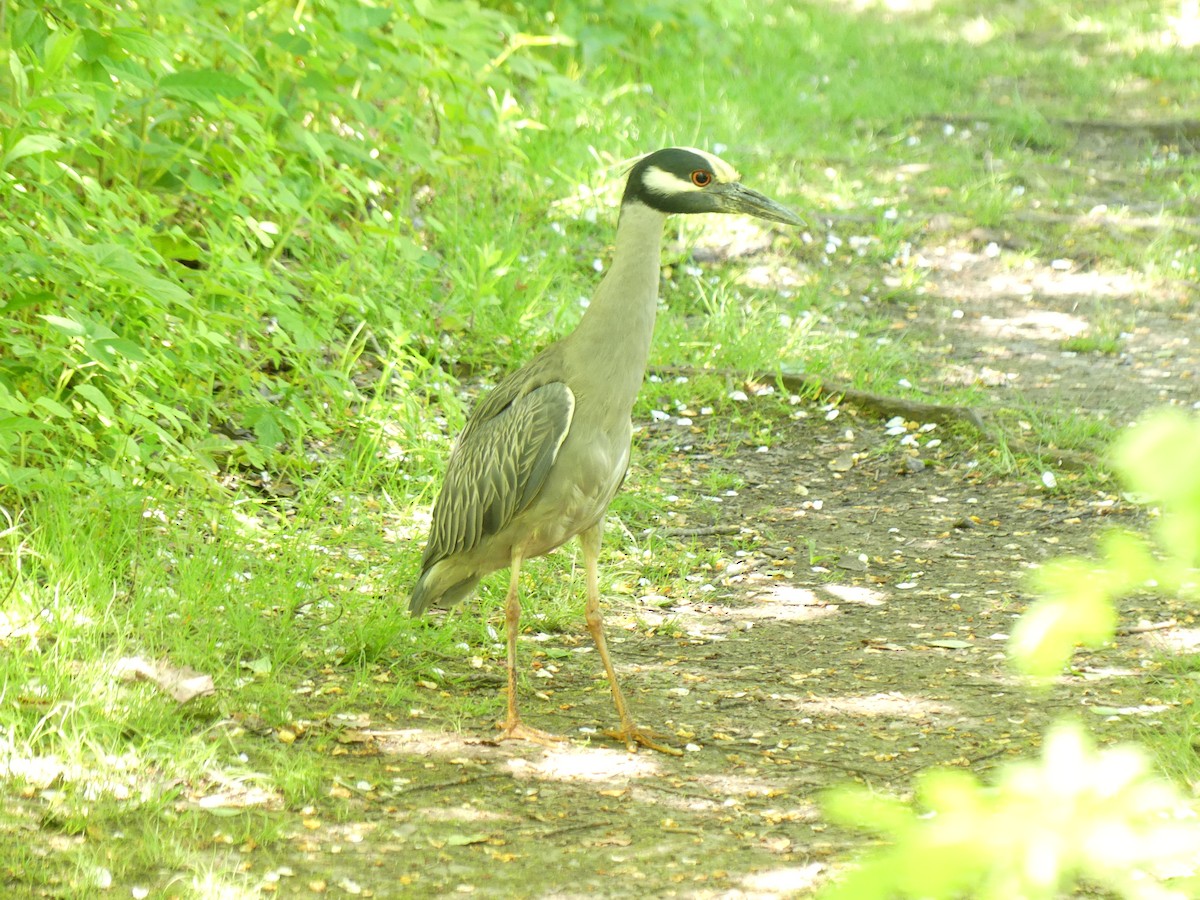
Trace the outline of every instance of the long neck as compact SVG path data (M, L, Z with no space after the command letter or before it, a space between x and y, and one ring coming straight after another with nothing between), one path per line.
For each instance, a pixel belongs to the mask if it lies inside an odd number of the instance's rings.
M611 264L574 333L569 338L578 347L586 347L590 354L587 364L608 375L611 394L620 398L619 405L632 405L645 373L655 321L660 271L660 257L665 215L637 201L623 204L618 224L614 252Z

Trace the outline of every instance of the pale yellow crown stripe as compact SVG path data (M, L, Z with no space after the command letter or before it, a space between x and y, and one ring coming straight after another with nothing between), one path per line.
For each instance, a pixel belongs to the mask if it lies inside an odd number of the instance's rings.
M664 196L702 190L690 181L659 168L650 166L643 177L643 184L652 191ZM731 165L714 155L696 148L685 147L679 148L698 155L706 161L717 183L731 183L740 180L740 175Z

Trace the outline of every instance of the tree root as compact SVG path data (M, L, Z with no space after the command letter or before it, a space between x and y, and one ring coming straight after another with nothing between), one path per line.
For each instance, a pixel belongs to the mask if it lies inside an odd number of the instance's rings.
M741 527L736 525L713 525L709 526L662 528L655 528L647 529L647 533L660 537L669 538L678 538L736 534L741 532Z
M1042 459L1068 471L1081 471L1099 465L1092 453L1039 446L1007 434L984 414L972 407L930 403L864 391L822 376L804 373L756 373L747 375L729 370L711 370L686 367L667 367L653 370L660 377L714 375L750 383L768 384L775 383L794 393L845 402L864 412L873 413L888 419L899 416L908 421L964 426L987 442L1019 454Z

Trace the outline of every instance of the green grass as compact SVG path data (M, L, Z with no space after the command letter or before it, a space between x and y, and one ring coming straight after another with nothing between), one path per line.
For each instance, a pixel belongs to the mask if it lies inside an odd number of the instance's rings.
M1182 653L1162 656L1155 674L1154 695L1161 701L1172 705L1173 713L1153 727L1142 729L1139 737L1154 754L1157 764L1172 780L1182 784L1194 784L1200 776L1200 758L1197 753L1196 737L1200 723L1196 710L1200 697L1198 686L1200 667L1200 656Z
M28 796L0 821L7 837L32 824L71 839L47 858L7 839L0 876L69 896L88 896L98 868L126 886L178 873L184 886L236 875L211 869L217 845L276 840L276 818L252 811L224 817L176 808L181 791L202 790L213 771L273 791L290 814L327 796L331 764L320 739L278 740L299 722L370 709L406 722L415 708L442 725L496 714L495 691L441 696L419 682L451 687L473 654L496 660L504 577L487 580L475 606L418 624L402 615L431 498L471 397L576 322L609 250L623 158L666 143L723 144L750 184L798 207L812 239L777 238L792 271L787 290L760 287L752 259L694 266L688 257L712 223L680 225L652 365L748 374L803 369L890 394L902 379L937 391L939 402L971 403L976 393L941 388L914 353L922 335L890 327L919 296L924 276L909 254L932 216L952 213L954 230L1011 228L1039 260L1067 254L1108 270L1195 279L1196 235L1170 217L1197 189L1195 159L1140 139L1120 144L1144 175L1137 196L1163 209L1163 228L1127 233L1037 215L1082 216L1107 197L1081 164L1069 119L1194 109L1200 89L1184 54L1129 44L1161 27L1158 3L1089 5L1097 29L1081 29L1077 10L1044 1L988 13L993 36L978 46L960 38L977 8L956 2L890 20L820 5L665 2L655 35L637 12L603 16L583 3L562 10L557 25L579 45L523 48L489 69L515 35L549 27L520 4L446 4L442 19L411 16L412 42L370 20L378 8L338 3L306 7L319 42L291 28L292 6L249 17L185 2L161 5L155 22L108 4L83 4L86 34L29 5L0 1L3 49L13 53L0 89L0 245L12 262L0 279L0 586L0 739L4 757L61 767L51 789L13 771L10 793ZM739 488L738 477L714 470L679 485L674 445L640 434L636 468L614 508L633 537L611 530L603 589L684 593L687 574L715 561L641 532L665 522L663 497L681 496L671 509L704 516L696 497ZM649 384L635 413L691 414L702 441L769 445L792 411L784 397L736 403L730 376L696 374ZM584 598L578 557L571 552L530 563L531 629L579 631ZM219 692L180 707L147 684L115 680L111 666L124 655L167 660L214 676ZM1110 431L1076 416L1025 413L1043 445L1095 448ZM1123 316L1112 314L1066 350L1115 353ZM202 72L194 82L162 80L173 69ZM1004 466L1036 466L1037 460L1004 456Z
M1094 353L1112 355L1119 353L1121 346L1119 334L1086 334L1064 340L1060 345L1061 350L1080 353Z

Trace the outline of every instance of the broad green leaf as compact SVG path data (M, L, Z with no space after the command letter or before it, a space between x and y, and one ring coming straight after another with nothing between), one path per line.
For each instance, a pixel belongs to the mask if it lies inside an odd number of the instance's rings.
M52 303L57 300L57 296L47 291L33 291L31 292L17 292L8 297L6 302L0 308L8 312L13 312L31 306L43 303Z
M306 56L311 52L312 46L311 42L306 36L292 32L275 31L270 34L269 40L281 49L293 56Z
M277 320L296 347L303 350L315 350L320 346L320 342L309 326L305 317L292 310L285 308L277 308L275 312Z
M87 62L96 62L108 54L109 40L107 36L91 28L82 28L80 32L82 39L82 46L79 50L80 57Z
M1165 411L1154 415L1124 436L1114 449L1114 459L1126 485L1135 492L1148 494L1157 501L1176 505L1186 498L1200 500L1200 470L1198 450L1200 446L1200 421L1176 411Z
M21 491L31 491L45 486L49 483L43 471L35 468L6 465L0 458L0 484ZM65 483L69 479L64 479L61 483Z
M124 413L123 418L142 429L142 437L148 440L155 439L170 447L175 447L176 443L171 435L156 422L141 414L127 409Z
M87 332L86 326L72 319L60 316L49 314L42 314L39 317L57 329L71 336L84 336Z
M1112 592L1116 595L1141 587L1155 576L1157 566L1145 539L1138 535L1121 531L1114 531L1103 535L1100 541L1100 547L1106 568L1113 573Z
M247 410L245 420L255 433L260 447L271 448L285 440L285 434L276 411L270 407L260 406Z
M73 414L68 408L61 403L49 397L41 397L34 401L34 406L42 408L55 417L64 418L72 418Z
M127 90L130 85L142 90L150 91L155 83L154 75L141 61L133 57L122 57L117 59L107 58L102 61L102 65L122 90Z
M40 420L22 416L12 416L0 418L0 434L15 433L34 433L49 430L54 426Z
M39 134L34 134L21 137L4 155L4 165L6 169L8 164L20 158L50 152L55 152L63 146L63 141L51 135Z
M113 28L112 33L113 42L127 53L142 56L151 61L163 60L169 58L170 53L166 45L147 34L144 30L137 28Z
M4 380L0 379L0 409L22 416L30 411L31 405L22 393L10 390Z
M201 257L201 250L194 242L183 236L167 233L161 233L150 236L150 241L158 253L166 259L190 261L199 261Z
M273 666L271 659L267 656L263 656L252 660L241 662L242 666L257 675L266 675L271 673Z
M1064 599L1040 600L1024 613L1013 630L1009 650L1018 667L1029 675L1048 677L1058 674L1068 662L1077 644L1096 646L1111 638L1116 624L1116 615L1110 598L1101 594L1085 594Z
M122 474L109 465L102 465L97 467L95 472L105 483L114 488L122 488L126 486L126 481Z
M28 78L23 65L16 51L10 50L8 56L9 69L11 74L18 105L20 106L28 92Z
M79 34L77 30L66 28L59 28L51 33L47 38L43 46L43 74L47 77L56 77L74 51L79 39Z
M238 78L227 73L212 69L202 69L179 72L165 76L159 80L159 88L165 95L188 101L204 103L213 102L221 98L240 98L250 93L251 87Z
M469 846L470 845L484 843L490 839L490 835L483 833L463 834L455 833L447 836L445 839L447 845L453 847Z
M358 3L346 3L337 5L337 15L338 23L345 32L366 31L376 31L388 22L393 14L391 10L383 7L371 7Z
M830 820L840 823L862 825L879 834L890 836L902 833L916 821L911 810L897 799L873 793L857 786L847 785L828 792L822 799L822 807Z
M325 165L329 160L328 155L315 135L307 129L293 123L289 123L288 127L291 134L301 142L316 159Z
M114 408L106 395L98 388L90 384L82 384L75 387L75 392L86 399L104 416L111 419L115 414Z
M117 100L117 93L115 85L100 83L90 86L89 97L92 109L92 124L95 129L101 129L108 124L112 116Z
M174 282L157 275L134 254L124 247L114 244L99 244L86 248L86 252L104 273L124 281L148 295L183 305L189 305L192 299L190 293Z

